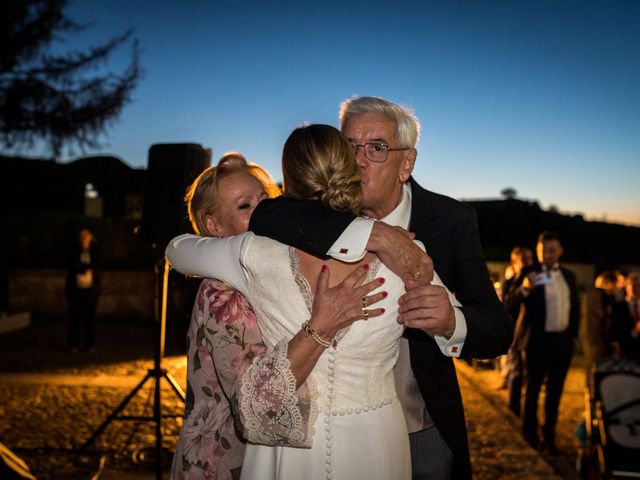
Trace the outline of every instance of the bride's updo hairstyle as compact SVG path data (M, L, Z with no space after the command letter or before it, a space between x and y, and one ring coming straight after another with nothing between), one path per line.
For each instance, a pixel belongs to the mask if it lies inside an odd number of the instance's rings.
M295 198L321 201L323 205L334 210L358 214L361 207L360 169L356 162L352 149L340 132L332 126L320 124L313 124L295 129L288 138L283 148L282 169L285 194Z
M219 198L219 192L218 185L220 180L233 173L240 171L245 171L258 179L270 198L274 198L280 194L280 190L268 173L260 166L247 160L243 155L237 152L228 152L221 158L216 166L205 169L193 182L188 188L184 200L187 206L188 214L194 231L198 234L207 236L209 233L206 227L206 215L215 213Z

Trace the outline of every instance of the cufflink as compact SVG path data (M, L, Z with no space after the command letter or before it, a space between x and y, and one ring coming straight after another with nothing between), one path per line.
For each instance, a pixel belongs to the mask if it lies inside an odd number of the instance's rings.
M348 248L341 248L340 250L340 254L347 254L348 252Z
M458 352L458 348L457 346L453 346L451 349L452 353L456 353Z

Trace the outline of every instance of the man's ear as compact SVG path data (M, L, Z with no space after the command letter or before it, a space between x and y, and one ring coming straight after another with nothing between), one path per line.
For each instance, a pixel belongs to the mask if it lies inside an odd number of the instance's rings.
M219 222L216 216L209 214L205 214L205 223L206 229L208 234L215 237L221 237L222 234Z
M403 162L401 168L399 172L399 179L401 183L405 183L411 175L414 167L417 156L417 150L414 148L412 148L406 152L403 158Z

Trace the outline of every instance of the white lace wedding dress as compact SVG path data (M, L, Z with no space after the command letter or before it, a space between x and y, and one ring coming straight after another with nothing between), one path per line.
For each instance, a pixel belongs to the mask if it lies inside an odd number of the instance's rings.
M403 329L396 321L398 297L404 292L403 282L378 261L370 268L370 279L380 276L386 280L382 288L390 295L376 306L385 308L385 314L367 321L358 321L340 333L336 343L324 352L307 381L313 394L309 423L314 430L306 435L311 439L311 448L298 448L283 446L247 445L241 480L309 480L318 479L352 480L363 479L370 480L409 479L411 475L408 436L401 406L395 392L393 370ZM311 314L312 293L306 279L299 273L297 256L291 248L266 238L249 235L242 249L241 262L247 275L248 287L247 295L257 314L264 341L268 348L277 348L296 334ZM245 391L240 400L247 412L258 412L255 419L245 418L251 430L251 422L259 423L266 410L260 406L260 397ZM306 423L293 414L281 418L293 432Z

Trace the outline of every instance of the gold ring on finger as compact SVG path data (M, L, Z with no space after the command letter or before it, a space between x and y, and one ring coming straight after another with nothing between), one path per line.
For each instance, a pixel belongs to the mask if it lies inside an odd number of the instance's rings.
M362 310L363 316L363 320L366 321L367 321L369 317L369 311L363 308Z
M362 306L363 311L367 306L367 299L364 295L362 298L361 296Z
M421 272L419 271L417 271L412 274L413 279L416 280L421 276Z

